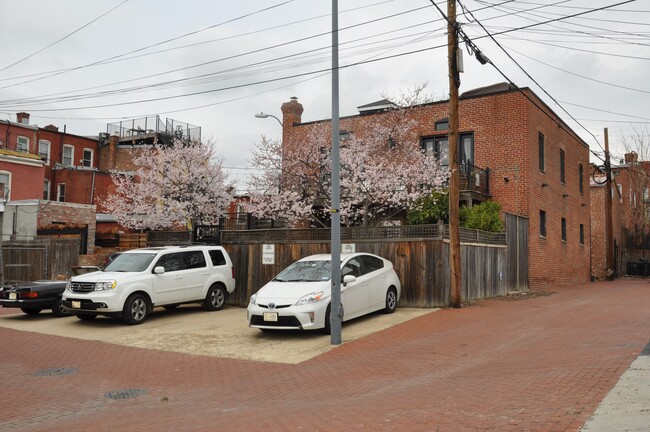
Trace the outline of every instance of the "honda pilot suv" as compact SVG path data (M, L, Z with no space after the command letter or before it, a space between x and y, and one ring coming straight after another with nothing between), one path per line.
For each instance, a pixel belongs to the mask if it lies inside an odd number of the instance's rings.
M192 245L143 248L124 252L118 256L102 270L71 278L62 297L62 307L82 320L91 320L99 315L121 317L125 323L133 325L142 323L147 317L154 307L162 306L167 309L172 309L184 303L202 303L204 309L211 311L222 309L227 296L235 290L234 271L230 257L221 246L200 246Z

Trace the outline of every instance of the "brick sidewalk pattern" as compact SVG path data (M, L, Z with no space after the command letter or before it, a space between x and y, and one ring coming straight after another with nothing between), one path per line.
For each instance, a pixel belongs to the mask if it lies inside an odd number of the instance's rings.
M0 328L0 431L460 431L578 431L634 359L644 350L650 339L650 281L623 279L612 282L600 282L572 288L558 288L553 294L515 301L490 300L460 309L446 309L423 316L384 331L341 346L301 364L281 364L226 359L147 350ZM34 372L47 368L74 368L75 373L58 376L33 376ZM115 400L105 397L109 391L143 390L139 397Z

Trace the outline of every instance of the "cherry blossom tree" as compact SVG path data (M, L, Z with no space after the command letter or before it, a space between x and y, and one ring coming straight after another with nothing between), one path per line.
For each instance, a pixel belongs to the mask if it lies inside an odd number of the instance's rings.
M103 204L109 212L113 214L121 225L135 229L159 229L186 226L192 227L196 223L216 223L231 200L227 179L222 167L222 159L215 155L214 147L210 144L194 143L185 143L177 139L171 146L156 145L145 149L137 156L133 158L133 164L138 167L133 173L118 172L111 176L117 192L105 198Z
M412 131L414 124L405 111L415 104L413 99L403 109L398 106L380 116L360 117L354 127L364 133L359 135L351 134L341 141L340 157L341 171L341 221L349 225L375 225L383 223L403 210L408 210L418 198L425 196L444 185L448 176L447 169L441 167L434 156L425 154L421 149L417 135ZM280 142L263 137L254 150L251 163L259 172L250 179L251 202L248 208L255 216L285 219L293 225L306 221L326 221L331 204L331 162L330 158L331 140L330 124L325 122L311 125L309 133L305 140L284 149Z

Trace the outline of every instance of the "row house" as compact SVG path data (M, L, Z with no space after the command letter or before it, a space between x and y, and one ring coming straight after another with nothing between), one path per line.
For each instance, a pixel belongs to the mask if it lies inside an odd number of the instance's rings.
M519 89L504 83L465 92L461 95L459 105L459 162L464 169L461 179L461 199L465 204L490 199L500 203L504 212L528 218L528 264L529 286L534 289L563 284L583 283L590 280L590 190L588 180L589 146L529 88ZM406 119L415 125L409 129L410 140L419 140L423 150L435 154L443 163L448 151L448 100L414 106L405 112ZM283 149L298 146L309 136L312 130L332 120L302 122L303 107L295 97L281 106L283 117ZM375 116L378 121L390 118L391 107L381 103L359 106L359 114L340 118L340 127L362 139L370 134L371 130L363 130L368 116Z

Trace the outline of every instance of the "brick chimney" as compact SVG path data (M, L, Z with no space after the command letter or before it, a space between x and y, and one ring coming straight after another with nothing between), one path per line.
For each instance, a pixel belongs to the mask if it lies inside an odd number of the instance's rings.
M301 123L301 116L304 110L302 105L298 102L297 97L291 97L289 102L282 103L281 109L283 116L283 126L292 126Z
M30 114L25 112L20 112L16 114L17 116L17 122L23 124L29 124L29 122Z
M628 164L634 164L638 163L638 154L635 152L629 152L631 153L627 153L624 155L625 163Z
M115 134L109 137L108 141L108 145L100 146L99 149L100 154L99 157L99 169L104 171L113 170L116 168L117 158L117 150L119 139L119 135Z

